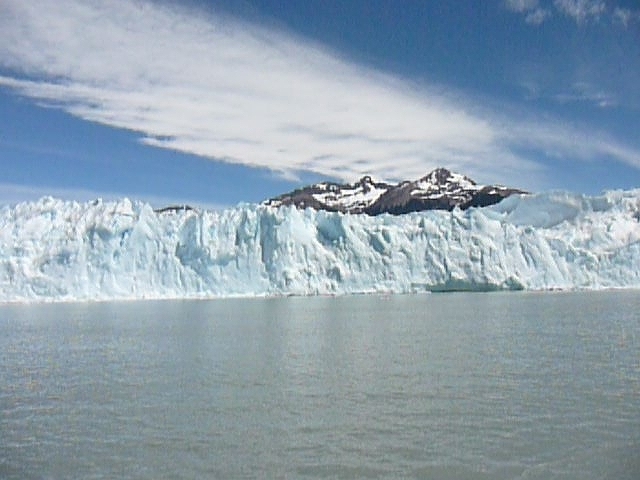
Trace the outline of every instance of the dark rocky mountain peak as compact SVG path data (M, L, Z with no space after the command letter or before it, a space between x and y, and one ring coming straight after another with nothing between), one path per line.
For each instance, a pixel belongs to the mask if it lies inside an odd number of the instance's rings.
M522 190L495 185L489 186L479 185L470 178L439 167L416 181L404 181L396 185L375 181L369 176L364 176L358 181L352 184L343 184L328 182L314 184L268 200L263 203L274 207L293 205L299 208L313 208L319 210L337 211L345 213L365 213L373 216L384 213L399 214L427 210L451 210L457 207L462 209L492 205L513 194L524 194Z

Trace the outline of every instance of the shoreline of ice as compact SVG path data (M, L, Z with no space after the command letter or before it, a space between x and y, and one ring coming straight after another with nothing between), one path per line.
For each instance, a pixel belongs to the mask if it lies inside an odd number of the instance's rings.
M310 295L382 294L454 291L528 290L532 291L629 289L640 288L640 190L607 192L593 197L563 192L510 197L496 205L479 209L419 212L399 216L385 215L374 217L281 207L246 205L221 211L191 210L155 212L150 205L125 199L117 201L69 202L49 197L0 208L0 303L198 299Z

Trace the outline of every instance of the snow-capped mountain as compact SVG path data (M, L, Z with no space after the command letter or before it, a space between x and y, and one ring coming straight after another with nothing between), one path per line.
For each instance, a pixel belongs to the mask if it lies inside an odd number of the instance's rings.
M492 205L515 193L526 193L521 190L494 185L490 186L479 185L469 178L440 167L418 180L402 182L396 185L374 181L367 175L354 184L342 184L326 182L316 184L267 200L266 205L275 207L291 205L301 208L313 208L317 210L336 211L344 213L365 213L373 216L384 213L399 214L427 210L453 210L456 206L463 210L470 207L482 207Z
M299 208L312 208L316 210L337 211L344 213L365 213L370 206L374 204L382 195L393 189L394 185L383 182L376 182L369 176L364 176L358 182L351 184L342 184L330 182L324 182L304 187L268 200L263 203L269 206L276 207L293 205Z
M50 198L0 208L0 301L61 301L122 299L334 294L378 292L395 293L453 290L640 288L640 190L625 192L609 192L597 198L560 192L529 195L514 195L497 204L483 208L426 211L397 216L346 215L341 213L284 207L246 205L222 211L207 211L177 207L155 212L150 205L125 199L115 202L67 202Z

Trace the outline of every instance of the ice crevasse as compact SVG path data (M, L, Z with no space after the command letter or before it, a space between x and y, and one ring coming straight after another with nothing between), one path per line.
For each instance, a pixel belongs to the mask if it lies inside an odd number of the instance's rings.
M459 290L640 288L640 190L610 192L592 197L561 192L509 197L495 206L459 211L428 211L397 216L387 215L371 216L253 205L246 205L220 211L192 210L154 211L150 205L125 199L118 201L70 202L49 198L0 208L0 301L46 301L333 294L384 292L391 293Z

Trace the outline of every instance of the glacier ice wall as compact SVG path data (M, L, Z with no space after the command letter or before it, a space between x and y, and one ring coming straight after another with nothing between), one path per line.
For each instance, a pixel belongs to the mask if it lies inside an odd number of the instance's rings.
M0 301L28 301L325 294L459 290L640 288L640 190L610 192L593 198L566 193L513 196L490 208L423 212L397 216L383 215L375 217L296 209L292 207L241 206L223 211L172 211L157 214L149 205L124 199L116 202L75 203L51 198L0 208Z

